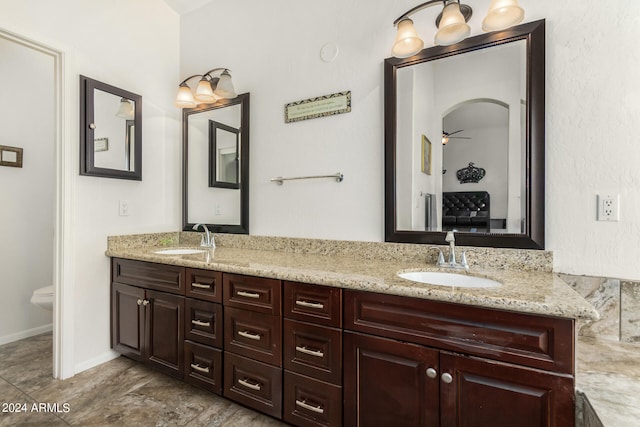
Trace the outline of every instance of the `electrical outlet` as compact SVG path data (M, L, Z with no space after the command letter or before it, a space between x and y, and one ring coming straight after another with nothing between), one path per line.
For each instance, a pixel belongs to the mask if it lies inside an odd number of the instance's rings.
M124 200L120 200L119 203L119 215L122 216L129 216L129 206L128 201Z
M620 221L620 214L619 210L620 206L620 195L598 195L598 221Z

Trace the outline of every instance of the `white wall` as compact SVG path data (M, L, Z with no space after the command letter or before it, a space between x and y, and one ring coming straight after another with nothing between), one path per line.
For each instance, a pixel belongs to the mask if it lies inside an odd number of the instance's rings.
M229 67L240 90L252 93L251 122L251 230L253 234L383 241L383 59L387 57L395 36L392 21L417 3L413 1L328 0L314 3L281 0L255 1L216 3L182 17L181 60L183 76L217 66ZM547 249L554 251L555 270L568 273L639 279L637 239L640 234L640 148L636 123L640 123L640 82L636 75L640 65L636 39L640 2L629 0L613 2L589 1L521 0L529 21L547 19L547 234ZM281 109L289 102L345 90L352 90L352 113L284 125ZM595 222L596 194L607 191L622 194L620 223ZM345 173L345 182L301 182L280 187L267 182L272 176L338 172ZM435 33L434 20L439 8L433 7L413 15L416 26L428 46ZM488 9L490 0L473 1L472 35L481 33L481 19ZM319 50L326 41L335 41L341 50L336 60L328 64L320 61ZM215 16L231 16L237 19L221 20Z
M19 2L0 0L0 27L56 48L66 53L66 74L67 134L64 140L65 146L74 153L74 180L70 185L73 202L70 221L73 225L73 253L66 254L68 266L73 270L71 283L64 283L65 292L73 295L73 304L67 305L66 310L73 310L73 333L75 370L80 371L111 357L109 335L109 260L104 255L107 235L174 230L180 225L180 113L172 106L179 77L179 17L161 0L101 0L97 1L71 0L46 1L26 0ZM78 176L78 161L79 73L141 95L143 118L143 182ZM119 199L129 201L130 216L117 216Z
M0 121L0 145L23 148L23 168L0 166L0 344L50 330L52 322L52 313L30 304L31 295L36 288L53 285L53 248L55 176L54 160L54 95L53 91L54 61L52 57L9 39L0 37Z

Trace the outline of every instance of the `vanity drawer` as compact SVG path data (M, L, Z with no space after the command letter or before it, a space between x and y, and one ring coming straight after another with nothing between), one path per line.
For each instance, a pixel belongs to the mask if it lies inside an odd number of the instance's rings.
M223 274L224 292L224 304L230 306L273 315L278 316L281 314L281 283L279 280L232 274Z
M280 317L228 307L224 308L225 350L229 351L277 366L282 366L282 329Z
M290 372L284 371L284 421L300 427L341 426L342 416L342 387L330 384Z
M407 297L345 290L345 329L353 330L454 351L551 371L573 374L574 343L573 320L530 314L517 313L473 306L447 303Z
M227 352L225 352L224 373L224 396L245 405L277 418L282 419L282 369Z
M189 341L184 341L185 362L184 369L186 382L200 387L219 395L222 395L222 351L214 348Z
M333 327L342 327L342 289L330 287L292 282L284 282L284 317Z
M178 266L159 264L141 261L113 258L112 263L112 282L127 284L181 295L185 295L185 269Z
M340 329L334 329L301 322L288 319L284 319L283 326L284 343L283 348L283 364L285 369L335 384L341 384L342 378L342 334Z
M222 273L215 271L186 268L186 296L217 303L222 303Z
M223 345L223 310L220 304L196 300L188 297L185 301L185 338L203 344L221 348Z

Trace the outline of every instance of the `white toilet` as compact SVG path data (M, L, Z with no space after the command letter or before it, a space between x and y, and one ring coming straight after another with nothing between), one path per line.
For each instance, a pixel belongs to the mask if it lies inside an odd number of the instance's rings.
M53 311L53 306L54 286L47 286L35 290L32 295L31 299L31 303L45 310L49 311Z

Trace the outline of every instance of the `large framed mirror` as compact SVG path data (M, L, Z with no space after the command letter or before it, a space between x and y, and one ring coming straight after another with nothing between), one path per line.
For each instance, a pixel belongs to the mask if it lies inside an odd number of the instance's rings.
M136 180L142 180L142 105L141 96L114 86L80 75L80 175Z
M211 231L221 233L249 234L249 145L250 93L243 93L232 99L222 99L213 104L204 104L195 108L183 109L183 229L189 232L196 223L206 224Z
M443 244L446 231L457 229L456 240L459 245L544 249L545 83L545 21L541 20L498 32L472 37L454 45L428 48L409 58L387 58L385 64L385 239L391 242Z

